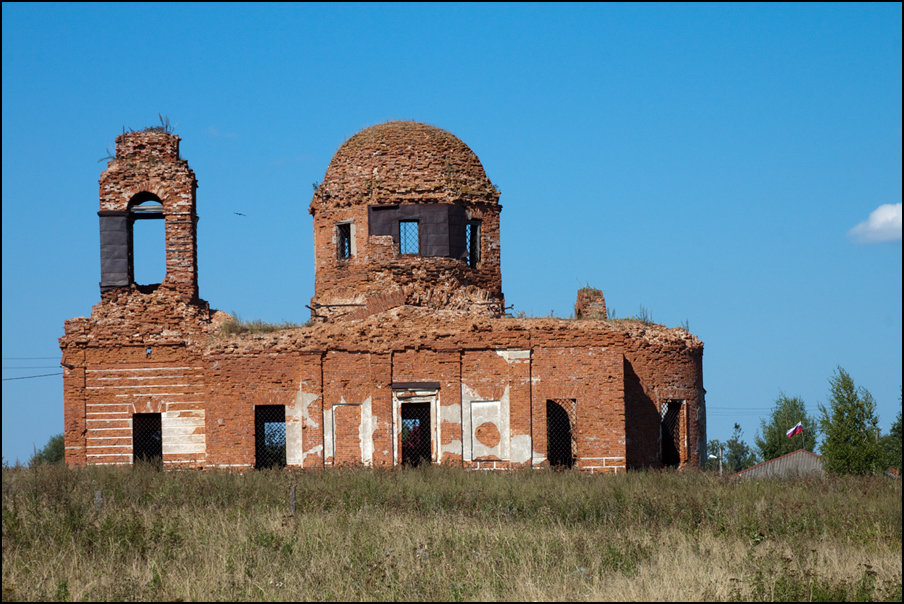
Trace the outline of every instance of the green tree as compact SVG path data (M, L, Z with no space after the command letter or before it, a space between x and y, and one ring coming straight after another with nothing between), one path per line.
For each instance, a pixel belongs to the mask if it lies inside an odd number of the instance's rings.
M829 408L819 404L820 415L819 424L825 438L822 444L822 453L826 471L841 474L868 474L876 471L881 464L878 436L878 420L875 410L875 401L867 389L856 387L852 378L843 368L838 367L834 375L830 380L830 393Z
M715 439L708 441L706 449L707 455L704 464L704 469L708 471L718 471L719 467L719 454L725 452L721 449L725 445L720 441Z
M889 468L895 468L900 472L902 468L902 413L900 409L896 419L892 425L889 433L880 437L881 461L882 459L880 470L886 470Z
M759 434L755 438L755 443L760 455L763 460L770 460L802 448L813 452L816 445L817 421L806 413L803 401L797 397L789 397L782 393L776 400L768 421L762 420ZM803 432L791 438L787 437L787 431L799 422L803 425Z
M757 463L756 455L742 438L742 430L739 424L735 422L733 430L732 437L724 443L723 453L725 456L726 471L737 472L750 467Z
M65 447L63 433L51 437L45 446L34 454L30 460L29 465L33 466L44 463L63 463Z

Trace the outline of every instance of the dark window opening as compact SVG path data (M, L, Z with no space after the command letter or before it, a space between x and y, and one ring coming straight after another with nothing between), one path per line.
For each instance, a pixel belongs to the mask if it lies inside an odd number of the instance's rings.
M148 285L162 283L166 275L166 245L165 222L162 203L154 196L145 193L142 201L134 202L129 211L130 235L130 260L131 282Z
M400 237L400 254L406 254L415 255L419 254L419 242L418 221L399 221Z
M430 403L406 403L401 405L401 441L402 463L416 467L422 463L431 464L431 453L432 445L431 440Z
M471 220L466 224L465 243L469 267L475 268L480 260L480 220Z
M575 409L575 401L570 399L562 400L548 400L546 405L547 417L547 456L551 467L561 469L573 467L575 461L576 445L574 441L574 424L573 420Z
M280 468L286 466L286 444L285 405L257 405L255 409L255 465L256 469L271 468Z
M133 464L142 462L157 465L162 465L162 430L160 413L137 413L132 416L132 434Z
M350 259L352 254L351 247L351 223L341 223L337 225L337 237L338 259Z
M671 467L677 467L680 462L680 455L679 451L680 441L680 413L682 405L682 401L668 401L662 404L661 413L662 417L661 426L661 459L664 466Z

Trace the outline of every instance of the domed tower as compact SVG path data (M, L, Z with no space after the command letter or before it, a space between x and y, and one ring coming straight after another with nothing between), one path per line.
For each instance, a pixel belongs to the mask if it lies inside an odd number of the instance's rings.
M486 316L500 316L504 309L504 299L501 289L499 232L500 216L499 193L490 181L475 153L457 137L441 129L419 122L387 122L365 129L347 140L334 155L322 182L316 189L309 210L313 217L315 256L315 293L311 304L313 316L330 320L362 317L402 304L465 311Z

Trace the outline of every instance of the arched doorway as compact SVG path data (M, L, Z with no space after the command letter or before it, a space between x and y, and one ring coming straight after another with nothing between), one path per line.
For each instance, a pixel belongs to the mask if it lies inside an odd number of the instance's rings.
M575 408L575 401L570 399L564 400L547 400L546 410L547 414L547 457L552 468L572 468L575 460L574 425L573 419Z

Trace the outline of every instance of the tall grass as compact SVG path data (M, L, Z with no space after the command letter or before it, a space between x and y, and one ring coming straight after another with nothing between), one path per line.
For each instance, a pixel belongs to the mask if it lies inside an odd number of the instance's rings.
M56 466L3 469L2 535L4 600L530 600L542 599L629 600L810 600L901 599L901 482L878 478L838 478L812 482L724 481L703 473L641 472L609 477L542 471L503 473L470 472L444 467L380 470L220 472L159 472L152 467L68 469ZM289 514L288 494L293 485L298 497L294 516ZM99 489L104 500L99 507L94 498Z

